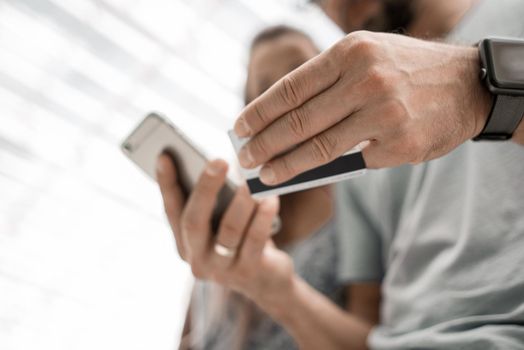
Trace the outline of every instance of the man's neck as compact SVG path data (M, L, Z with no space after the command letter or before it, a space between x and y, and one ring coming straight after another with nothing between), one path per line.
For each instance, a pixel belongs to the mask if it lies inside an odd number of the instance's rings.
M467 12L471 10L479 0L441 0L437 1L431 0L416 0L414 4L415 19L410 27L408 31L411 36L427 39L440 39L446 37L459 23Z

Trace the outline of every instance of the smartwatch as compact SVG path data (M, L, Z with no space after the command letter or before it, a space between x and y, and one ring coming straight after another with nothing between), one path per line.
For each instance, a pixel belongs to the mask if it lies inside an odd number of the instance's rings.
M494 96L494 102L486 124L482 132L472 140L478 141L483 140L502 141L511 139L513 135L523 118L524 114L524 40L519 39L499 38L488 38L481 41L479 47L482 67L481 68L482 79L485 83L490 91Z

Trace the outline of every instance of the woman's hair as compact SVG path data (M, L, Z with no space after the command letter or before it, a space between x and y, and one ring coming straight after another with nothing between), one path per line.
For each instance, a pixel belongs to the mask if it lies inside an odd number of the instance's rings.
M279 39L288 35L297 35L309 40L314 47L315 45L312 39L304 32L298 29L285 25L274 25L276 26L271 26L264 29L254 36L251 42L250 46L249 55L251 56L256 48L260 45L274 40ZM248 94L248 90L249 72L244 89L244 102L246 105L250 103L252 99Z
M274 25L276 26L271 26L261 31L257 34L255 36L252 40L250 45L251 51L257 46L262 43L269 41L274 40L289 34L295 34L311 40L311 39L307 34L300 30L286 25Z

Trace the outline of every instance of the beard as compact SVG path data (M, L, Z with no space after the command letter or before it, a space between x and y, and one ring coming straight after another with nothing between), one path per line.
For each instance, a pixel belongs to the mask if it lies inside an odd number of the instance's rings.
M367 21L362 29L370 31L385 32L399 33L403 34L407 32L414 19L414 4L417 0L383 0L383 5L381 13Z

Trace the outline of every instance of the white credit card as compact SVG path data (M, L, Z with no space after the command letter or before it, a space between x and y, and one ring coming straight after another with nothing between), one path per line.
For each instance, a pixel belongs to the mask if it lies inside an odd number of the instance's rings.
M245 178L246 182L251 194L255 198L260 198L272 195L283 195L289 193L296 192L312 188L326 185L341 181L362 175L366 172L366 167L360 148L356 148L349 151L340 157L329 163L305 172L288 181L278 185L270 186L263 184L260 180L259 175L261 167L250 169L240 168L241 175ZM249 138L239 138L231 129L228 133L236 153L249 141Z

